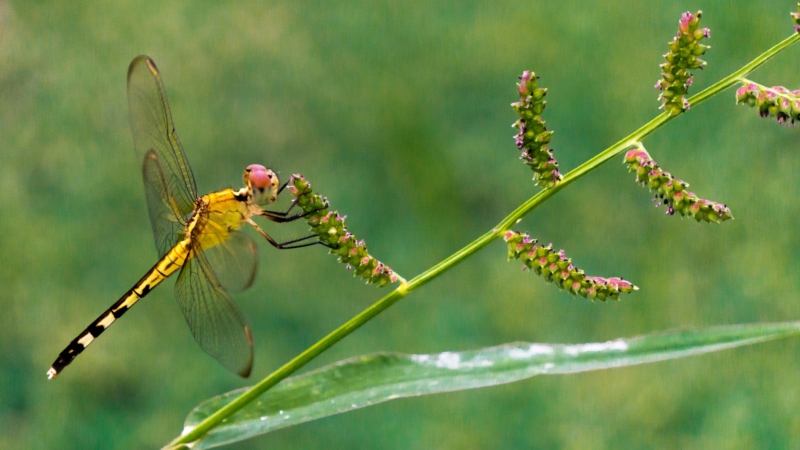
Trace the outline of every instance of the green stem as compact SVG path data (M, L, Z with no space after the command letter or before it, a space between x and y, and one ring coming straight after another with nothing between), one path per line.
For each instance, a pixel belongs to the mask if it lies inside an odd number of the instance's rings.
M348 321L275 371L237 398L207 418L191 430L175 439L170 446L193 442L224 420L290 375L367 322L413 291L435 278L502 235L525 216L557 192L626 149L634 145L663 125L677 116L664 112L637 130L565 175L561 183L552 188L540 191L513 211L494 228L444 260L405 283ZM741 78L773 57L787 47L800 39L800 34L796 33L770 49L740 69L689 99L690 106L694 107L736 83Z

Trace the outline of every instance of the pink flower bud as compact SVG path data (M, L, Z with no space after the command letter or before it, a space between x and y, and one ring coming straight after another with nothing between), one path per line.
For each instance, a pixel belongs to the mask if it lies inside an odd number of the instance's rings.
M751 81L746 81L736 92L737 104L743 104L757 107L760 117L775 117L779 124L793 125L796 120L800 120L800 90L790 90L782 86L776 86L768 88Z
M688 12L683 13L679 22L679 29L674 39L669 44L669 52L663 56L667 62L660 65L663 79L656 83L656 88L662 91L658 98L661 102L661 108L673 114L679 114L691 107L685 97L688 95L688 89L693 82L693 77L688 70L701 69L707 63L697 57L703 54L709 47L699 43L702 39L711 37L709 28L697 29L703 12L699 11L695 14Z
M370 283L382 287L400 280L405 281L387 266L369 255L363 240L357 241L353 235L346 230L345 223L346 215L341 215L337 212L329 212L327 199L313 193L310 185L301 175L295 174L290 179L288 188L293 195L297 197L296 201L307 216L307 222L312 227L312 231L331 249L330 253L338 256L340 262L344 263L348 269L354 268L354 276L360 276Z
M637 182L648 186L650 190L656 192L656 199L660 200L656 206L667 205L666 215L674 215L676 211L682 216L694 217L698 221L702 220L716 223L733 218L728 208L724 205L700 198L691 191L686 190L689 184L679 179L674 178L670 173L661 169L641 145L637 148L626 152L624 161L628 166L630 171L637 173ZM644 177L641 176L645 168L649 168Z
M524 263L523 270L530 269L548 282L552 282L561 289L575 295L580 295L591 300L597 299L604 300L608 298L618 299L620 293L627 293L637 289L634 285L619 278L612 278L608 280L604 278L587 276L584 272L574 266L563 250L554 251L552 245L542 246L537 246L537 240L531 239L528 235L511 231L504 234L504 240L508 243L509 253L509 259L519 259ZM519 249L521 242L523 249Z
M544 120L540 116L544 110L546 103L543 99L546 94L546 89L537 88L537 78L533 72L524 71L520 78L518 86L520 101L511 104L512 108L519 114L520 119L512 125L519 130L514 137L516 147L522 151L520 158L534 171L534 178L539 186L552 187L561 181L562 177L557 168L557 163L552 155L552 150L547 147L552 137L552 132L546 129Z

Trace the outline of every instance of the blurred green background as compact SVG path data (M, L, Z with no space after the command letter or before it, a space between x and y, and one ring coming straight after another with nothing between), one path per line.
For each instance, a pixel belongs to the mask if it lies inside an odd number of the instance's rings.
M179 433L187 411L206 398L248 384L225 370L196 345L174 300L171 281L159 288L84 353L54 382L44 374L63 347L150 268L156 257L128 123L125 77L128 64L138 53L153 56L163 75L176 124L202 193L240 184L243 167L258 162L278 170L284 179L299 171L348 218L349 230L367 241L371 252L408 279L464 246L537 191L513 143L515 83L523 69L535 70L549 91L545 120L555 133L552 146L565 173L657 115L658 65L683 11L701 9L712 36L707 69L696 75L694 93L736 69L789 34L796 1L706 2L369 2L261 1L228 3L119 1L106 3L0 1L0 448L141 448L162 446ZM678 327L798 319L799 217L800 131L758 118L753 109L735 107L732 90L691 110L647 139L646 148L665 169L690 182L698 195L729 204L736 219L721 225L696 224L653 208L648 191L635 185L618 157L568 188L525 219L518 228L563 249L589 274L632 279L642 290L614 303L593 303L567 295L506 260L505 244L496 242L367 324L308 367L318 367L350 356L382 350L422 353L469 349L520 340L573 343L601 341ZM233 448L732 448L800 448L799 341L788 340L682 360L569 376L541 377L500 387L395 401L272 433ZM256 357L252 381L263 377L387 292L363 285L321 247L282 253L260 244L261 265L255 287L235 297L255 331ZM760 83L798 88L800 48L792 48L751 76ZM283 240L304 235L305 225L265 226Z

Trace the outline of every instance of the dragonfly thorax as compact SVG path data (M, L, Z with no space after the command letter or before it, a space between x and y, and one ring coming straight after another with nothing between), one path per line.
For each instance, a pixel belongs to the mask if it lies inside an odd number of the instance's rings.
M278 192L279 182L278 176L271 170L257 164L252 164L247 167L244 172L244 180L246 187L252 194L253 203L262 206L270 204L276 200Z

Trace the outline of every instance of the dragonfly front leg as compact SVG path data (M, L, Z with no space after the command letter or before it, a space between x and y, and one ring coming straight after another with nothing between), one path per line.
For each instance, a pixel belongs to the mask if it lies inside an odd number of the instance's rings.
M289 213L295 207L297 203L297 199L295 199L287 210L287 211L283 212L279 211L263 210L261 214L266 217L287 217ZM302 215L297 215L291 220L295 220L298 218L302 217Z
M310 235L300 238L280 243L278 242L259 227L252 219L248 218L247 222L252 226L273 246L278 249L292 249L306 247L314 245L322 245L328 247L324 242L318 240L314 242L302 242L316 237L316 235Z
M287 181L278 189L277 194L278 195L288 186L289 182L290 181Z
M289 208L285 212L265 210L261 209L258 213L259 215L277 223L282 223L289 222L306 217L328 207L326 200L325 206L321 208L308 211L304 213L288 216L289 212L296 206L299 199L295 199Z
M298 199L295 199L291 204L289 208L285 212L275 211L270 211L264 210L263 216L267 217L269 216L278 217L286 217L293 208L297 205ZM277 190L276 196L279 196L284 189L288 186L289 182L287 181ZM299 218L304 216L298 216L291 220L295 220Z
M317 212L317 210L314 210L300 214L293 215L286 217L291 208L285 212L280 212L265 210L260 211L259 215L272 221L278 223L282 223L294 221L308 216Z

